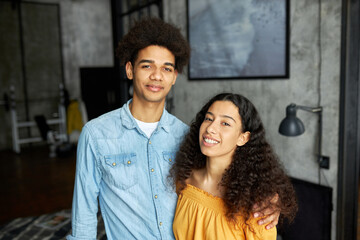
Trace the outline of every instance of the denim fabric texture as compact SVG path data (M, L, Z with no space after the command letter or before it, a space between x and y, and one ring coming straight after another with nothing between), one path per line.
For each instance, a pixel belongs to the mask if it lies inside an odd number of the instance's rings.
M188 130L188 126L175 117L164 110L157 128L149 139L139 128L129 110L130 99L123 107L103 115L89 122L83 127L78 144L76 173L72 213L72 234L67 236L67 240L90 239L96 239L96 231L98 206L100 206L102 216L104 221L107 239L144 239L148 240L155 239L173 239L172 224L176 206L177 196L167 178L169 169L175 160L175 154L184 135Z

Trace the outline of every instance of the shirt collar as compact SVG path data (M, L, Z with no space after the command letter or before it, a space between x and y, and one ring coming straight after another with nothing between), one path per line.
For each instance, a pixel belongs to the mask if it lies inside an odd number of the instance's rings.
M135 128L139 127L138 126L135 120L130 111L129 105L132 101L132 99L130 99L123 107L121 113L121 117L123 126L129 129ZM159 122L158 127L164 129L168 134L170 130L170 121L169 117L170 115L164 107L163 112L163 113Z

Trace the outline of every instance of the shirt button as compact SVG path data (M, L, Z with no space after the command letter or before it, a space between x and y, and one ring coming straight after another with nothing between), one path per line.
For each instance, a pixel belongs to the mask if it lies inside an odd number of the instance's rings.
M158 197L157 195L154 196L156 200Z
M149 139L149 144L151 144L151 141Z
M127 164L131 164L131 163L130 159L127 163Z
M162 226L162 222L160 222L159 225Z
M154 169L152 167L151 172L154 172Z
M169 161L172 162L172 160L173 159L169 158Z
M112 163L113 166L117 166L116 165L115 161L114 163Z

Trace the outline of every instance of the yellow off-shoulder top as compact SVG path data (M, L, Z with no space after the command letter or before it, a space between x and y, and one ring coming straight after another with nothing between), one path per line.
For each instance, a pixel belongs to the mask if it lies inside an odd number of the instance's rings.
M228 221L225 216L225 208L223 200L208 193L188 183L186 187L180 194L178 199L176 211L173 224L173 229L174 235L177 240L190 240L194 239L199 240L231 240L236 239L245 240L276 240L277 232L275 227L267 231L264 225L257 225L257 219L253 218L248 219L248 224L245 224L244 220L241 216L236 225Z

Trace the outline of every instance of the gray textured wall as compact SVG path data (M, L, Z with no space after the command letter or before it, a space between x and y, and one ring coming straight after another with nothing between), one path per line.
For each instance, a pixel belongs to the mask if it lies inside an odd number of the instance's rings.
M96 0L72 1L68 0L52 0L60 3L61 10L61 14L63 47L64 65L65 84L69 91L71 97L75 98L80 96L80 74L79 67L113 66L112 28L110 6L110 0L104 0L100 1Z
M323 137L322 148L323 154L330 157L330 170L322 170L322 184L333 187L333 203L336 207L338 148L340 66L341 1L333 0L323 1L321 5L321 27L319 27L319 1L301 0L303 1L291 1L290 22L290 78L286 80L275 79L251 80L188 81L186 72L179 77L172 92L175 105L174 114L187 123L191 121L196 113L208 98L221 91L231 91L240 93L246 96L254 103L261 115L267 132L267 136L283 163L289 174L294 177L312 182L318 183L318 168L316 156L317 150L317 115L299 110L297 115L302 119L306 129L305 133L298 137L289 138L279 134L278 129L280 122L285 116L285 107L291 103L308 106L323 106ZM164 0L165 19L179 26L186 35L186 0L176 1ZM332 239L335 239L336 221L335 207L332 217Z

